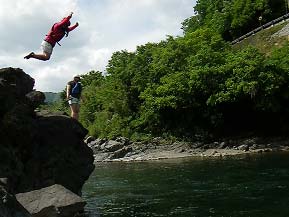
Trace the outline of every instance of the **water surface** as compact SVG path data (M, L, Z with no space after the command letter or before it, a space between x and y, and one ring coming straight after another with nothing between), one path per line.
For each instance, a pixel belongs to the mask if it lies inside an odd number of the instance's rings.
M214 216L235 217L289 217L289 154L281 153L266 154L210 159L194 158L132 163L98 163L94 172L83 188L83 197L87 201L86 212L91 216L110 216L115 217L134 216L138 217L149 216L204 217Z

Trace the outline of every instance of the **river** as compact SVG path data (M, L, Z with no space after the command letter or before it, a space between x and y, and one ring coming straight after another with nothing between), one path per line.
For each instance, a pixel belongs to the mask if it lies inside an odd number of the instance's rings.
M270 153L265 154L246 155L222 158L193 158L131 163L97 163L95 170L83 188L83 198L87 201L86 210L89 216L130 217L152 217L168 216L183 217L208 217L212 216L237 217L289 217L289 153Z

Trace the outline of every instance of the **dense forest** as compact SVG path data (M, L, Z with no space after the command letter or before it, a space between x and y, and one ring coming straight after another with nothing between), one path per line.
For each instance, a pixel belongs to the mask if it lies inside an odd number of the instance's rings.
M82 79L84 100L81 106L80 122L89 130L91 135L110 138L118 136L124 136L133 139L145 139L158 136L166 138L191 139L202 138L210 136L222 136L246 134L281 134L289 131L289 68L288 45L274 49L269 53L264 53L251 46L246 46L240 49L235 49L229 42L261 24L283 15L287 12L287 6L283 0L198 0L194 8L195 15L185 20L181 25L185 35L178 37L168 36L166 40L156 43L149 43L138 46L134 53L124 50L115 52L110 59L105 72L92 71L83 74Z

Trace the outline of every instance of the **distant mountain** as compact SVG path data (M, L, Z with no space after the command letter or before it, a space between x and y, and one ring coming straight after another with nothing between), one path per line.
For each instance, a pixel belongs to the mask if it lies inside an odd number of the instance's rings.
M44 93L46 98L45 101L47 103L53 103L61 100L61 93L45 92Z

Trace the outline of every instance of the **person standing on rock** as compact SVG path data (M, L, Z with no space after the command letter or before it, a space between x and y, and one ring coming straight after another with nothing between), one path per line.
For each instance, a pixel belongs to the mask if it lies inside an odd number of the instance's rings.
M79 25L77 21L76 24L72 26L70 26L70 20L73 14L71 11L70 15L64 18L59 22L54 24L51 29L48 33L43 41L42 40L41 47L43 53L39 54L34 54L36 53L32 52L25 56L24 59L28 59L33 58L45 61L50 59L53 49L56 43L59 45L61 44L57 43L65 36L67 37L69 32L73 30Z
M77 120L78 120L79 116L80 106L80 101L82 89L82 86L80 81L81 79L79 75L74 75L73 80L68 82L67 84L66 91L66 97L68 101L71 111L71 117Z

